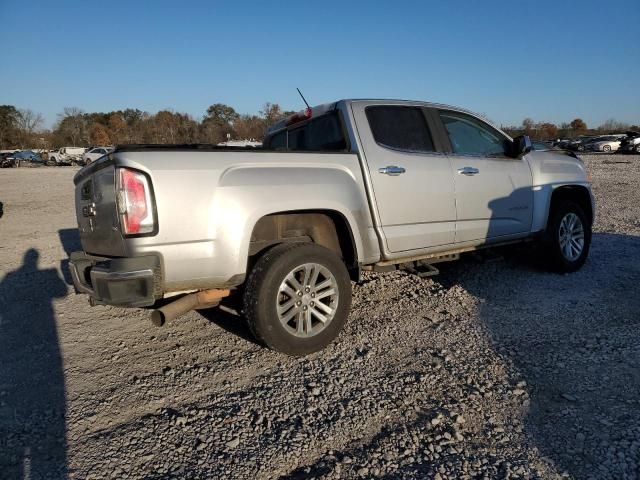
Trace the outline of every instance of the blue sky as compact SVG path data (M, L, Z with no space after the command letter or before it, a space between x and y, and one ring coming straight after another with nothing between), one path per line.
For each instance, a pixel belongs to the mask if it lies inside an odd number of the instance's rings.
M483 0L363 2L355 1L270 2L216 1L58 1L0 0L0 103L41 111L50 127L65 106L75 106L87 111L106 111L130 107L154 112L165 107L200 118L210 103L228 103L242 113L257 113L265 101L280 103L285 109L299 110L302 106L295 89L299 86L311 104L351 97L411 98L460 105L484 114L498 124L519 124L524 117L561 123L580 116L594 127L612 117L630 123L640 123L640 0L565 0L525 2Z

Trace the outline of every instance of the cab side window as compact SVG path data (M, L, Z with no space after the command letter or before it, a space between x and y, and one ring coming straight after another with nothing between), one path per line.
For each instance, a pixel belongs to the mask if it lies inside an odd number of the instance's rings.
M447 132L453 154L465 155L488 156L493 157L508 156L510 149L510 141L496 130L473 117L462 113L457 112L441 111L439 114Z

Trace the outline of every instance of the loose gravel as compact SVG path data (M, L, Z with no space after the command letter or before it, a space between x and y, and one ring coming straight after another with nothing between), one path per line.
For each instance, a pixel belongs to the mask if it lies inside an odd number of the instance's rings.
M464 256L459 262L438 265L442 274L425 280L405 272L367 273L354 290L353 310L344 332L328 349L304 358L290 358L256 346L241 318L226 309L192 312L162 328L152 327L146 311L88 305L86 297L72 293L66 260L68 252L79 248L75 224L71 168L0 169L0 200L5 206L0 223L0 478L262 478L431 478L435 479L552 478L634 479L640 477L640 172L640 156L585 156L597 200L597 216L591 254L583 269L572 275L549 274L540 268L535 249L520 247Z

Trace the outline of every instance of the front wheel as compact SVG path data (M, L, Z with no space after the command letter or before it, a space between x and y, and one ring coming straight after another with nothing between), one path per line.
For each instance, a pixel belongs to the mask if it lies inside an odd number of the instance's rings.
M545 242L549 266L554 272L565 273L577 271L585 263L590 247L592 232L591 223L579 205L571 201L563 201L555 207L550 216Z
M289 243L278 245L266 252L256 263L250 274L245 287L244 311L249 327L257 339L272 349L294 356L305 355L323 349L336 338L347 320L351 302L351 283L345 264L333 251L311 243Z
M611 146L607 145L606 145L604 146L603 147L603 151L609 153L611 152Z

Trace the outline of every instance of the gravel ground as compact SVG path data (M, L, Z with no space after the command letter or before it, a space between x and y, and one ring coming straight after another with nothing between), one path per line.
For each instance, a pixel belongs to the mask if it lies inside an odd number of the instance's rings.
M354 289L354 307L348 324L338 341L324 351L304 358L288 358L255 345L240 317L221 310L193 312L161 329L152 326L145 311L89 306L86 297L74 294L69 282L65 253L78 247L73 210L72 168L0 169L0 200L5 205L0 225L0 478L372 478L595 478L628 479L640 477L640 294L640 156L584 156L593 178L598 207L591 255L583 270L571 275L548 274L538 267L534 251L523 247L464 257L461 261L441 265L441 275L427 280L402 272L386 274L368 273Z

